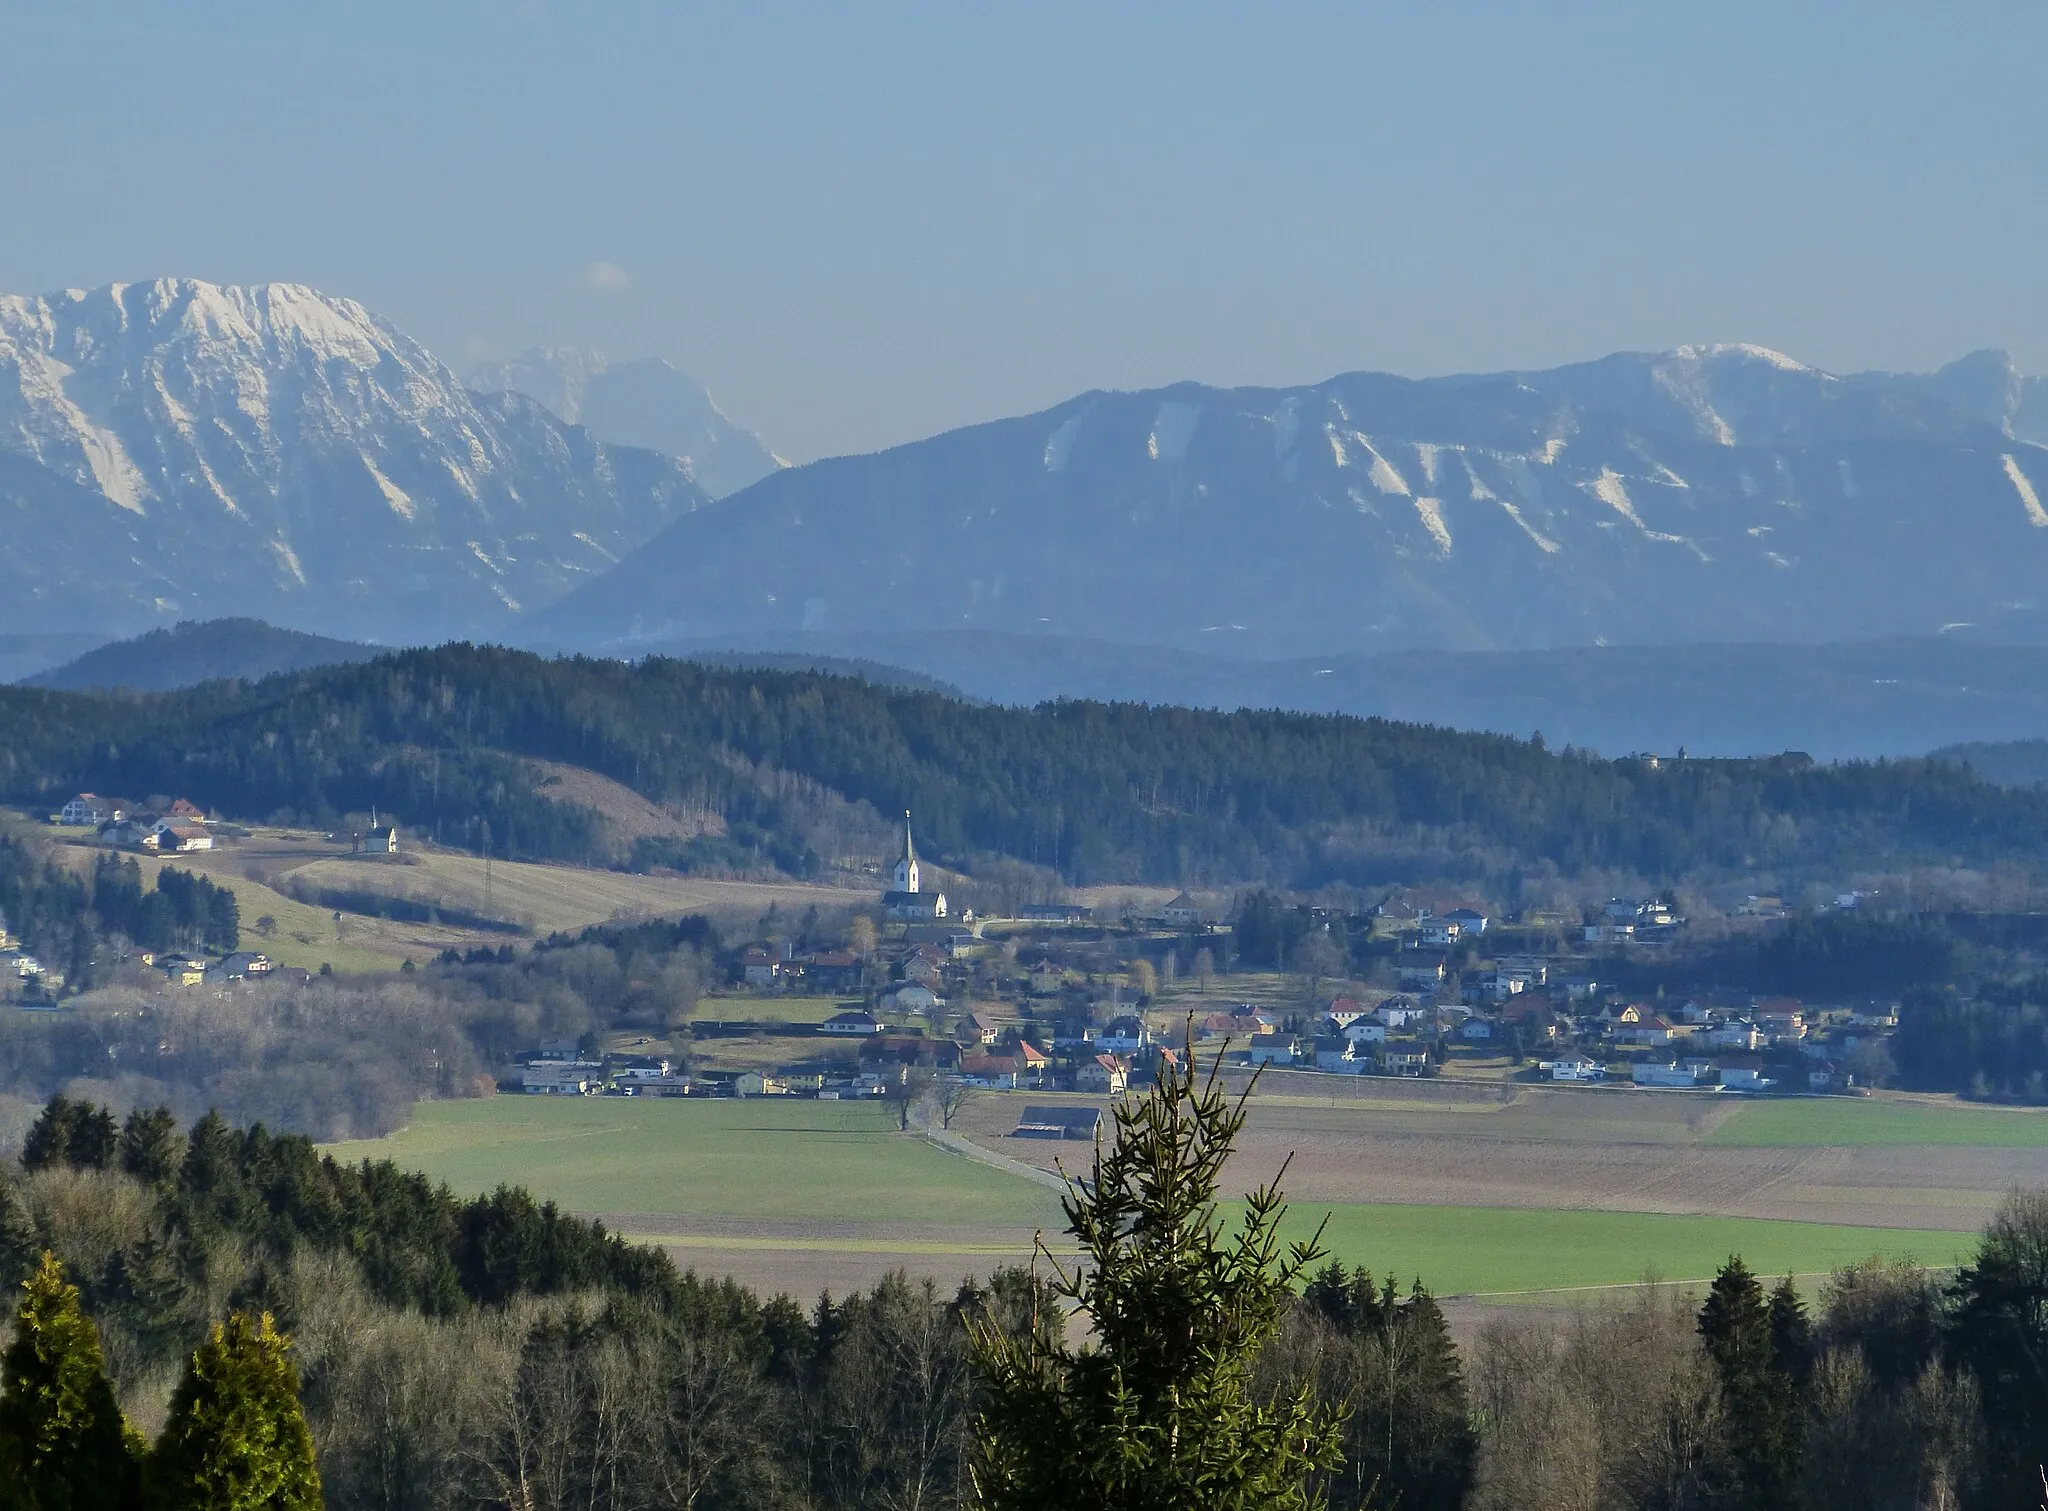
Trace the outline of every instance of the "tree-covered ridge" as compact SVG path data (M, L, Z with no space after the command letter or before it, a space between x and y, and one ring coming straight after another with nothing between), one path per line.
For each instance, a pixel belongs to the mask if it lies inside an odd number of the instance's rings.
M115 696L0 689L0 795L50 804L80 785L115 791L181 791L236 815L318 818L375 806L450 844L480 845L486 821L497 852L585 860L597 852L600 824L589 811L536 796L521 755L592 768L658 801L705 806L786 844L802 810L783 773L890 814L912 805L929 851L964 867L997 854L1055 867L1072 881L1361 883L1554 867L1565 874L1618 870L1656 879L1761 868L1816 871L1923 856L1985 860L2032 850L2048 825L2048 793L2001 791L1952 764L1913 760L1819 767L1796 756L1757 761L1603 760L1510 738L1349 717L1063 702L1027 709L984 707L829 675L712 668L680 661L551 660L495 648L453 645L244 684L220 683L169 695Z

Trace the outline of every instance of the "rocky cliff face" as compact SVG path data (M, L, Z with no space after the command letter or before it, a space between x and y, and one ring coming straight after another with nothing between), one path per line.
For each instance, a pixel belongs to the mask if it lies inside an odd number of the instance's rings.
M250 614L311 630L388 641L491 632L592 578L707 497L679 462L647 452L602 445L526 398L475 395L430 354L355 303L286 283L238 288L171 279L32 297L0 297L0 520L15 556L11 593L0 594L0 631L81 626L114 631L209 615Z
M529 631L563 643L622 647L687 636L804 634L815 648L834 635L980 630L1062 635L1260 656L1415 647L1530 648L1607 643L1849 640L1991 624L2039 637L2048 572L2048 449L2031 439L2035 389L1983 383L1981 374L1835 376L1755 346L1616 356L1556 370L1419 380L1356 373L1304 388L1222 390L1189 384L1143 393L1089 393L1043 413L967 429L869 456L828 460L783 472L678 522L604 578L557 604Z

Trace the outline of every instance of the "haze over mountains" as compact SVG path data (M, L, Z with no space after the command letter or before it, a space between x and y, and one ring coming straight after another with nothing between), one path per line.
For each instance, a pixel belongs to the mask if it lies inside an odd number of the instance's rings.
M732 423L702 385L659 358L615 363L601 353L538 346L509 361L485 364L471 371L467 381L472 389L484 393L515 392L537 400L565 422L582 425L599 442L654 450L686 462L699 485L715 499L737 491L786 465L755 434Z
M230 289L192 280L170 279L0 300L0 524L13 554L9 593L0 596L0 631L129 630L196 616L254 614L302 629L390 642L492 632L602 571L673 519L708 500L681 462L644 450L607 446L521 395L478 396L428 352L356 304L289 283Z
M679 637L1010 632L1266 657L1413 648L1522 649L1608 643L1817 642L1935 634L1962 624L2035 641L2048 634L2042 584L2048 580L2048 455L2041 389L1985 355L1923 378L1834 376L1754 346L1616 356L1550 371L1419 380L1355 373L1299 389L1215 389L1188 383L1145 393L1089 393L1042 413L965 429L887 451L794 467L676 523L605 577L540 614L535 631L561 643L626 648Z
M0 612L12 676L55 665L91 642L187 620L239 618L387 646L463 636L610 654L737 652L900 667L1002 702L1066 695L1380 713L1618 748L1898 752L2048 731L2048 709L1996 689L2039 679L2033 647L2048 647L2048 384L1983 351L1931 374L1829 374L1758 346L1693 347L1530 372L1415 380L1361 372L1298 388L1106 392L877 453L788 467L669 365L545 347L458 380L446 365L355 303L285 283L242 288L166 280L0 301L0 513L16 566ZM195 658L182 638L121 662L121 675L254 674L324 651L273 643L242 628Z

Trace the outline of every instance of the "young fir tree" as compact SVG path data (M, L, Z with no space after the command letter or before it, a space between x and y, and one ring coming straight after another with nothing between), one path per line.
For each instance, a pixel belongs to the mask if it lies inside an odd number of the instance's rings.
M0 1385L0 1507L17 1511L130 1511L138 1494L141 1441L126 1425L105 1372L96 1328L81 1310L78 1289L67 1282L61 1265L46 1251L39 1269L25 1282Z
M1071 1273L1051 1258L1054 1294L1079 1304L1093 1321L1095 1343L1077 1350L1049 1329L1008 1330L970 1319L970 1340L981 1383L972 1478L976 1503L986 1511L1275 1511L1313 1506L1311 1475L1336 1465L1340 1452L1335 1423L1313 1403L1307 1387L1281 1400L1261 1401L1252 1387L1255 1357L1278 1329L1292 1286L1321 1253L1312 1242L1282 1250L1277 1231L1285 1208L1276 1180L1247 1195L1242 1223L1228 1234L1217 1208L1218 1178L1244 1120L1243 1098L1231 1104L1210 1076L1198 1089L1191 1052L1179 1068L1165 1067L1157 1090L1116 1108L1114 1147L1097 1146L1091 1175L1063 1199L1069 1228L1086 1255Z
M148 1463L147 1486L149 1511L320 1511L322 1499L311 1436L301 1410L296 1373L287 1357L288 1341L275 1331L268 1312L254 1323L242 1312L215 1326L208 1340L193 1354L172 1399L168 1419Z
M1803 1405L1800 1389L1781 1352L1782 1313L1777 1317L1759 1282L1738 1257L1731 1257L1714 1281L1699 1317L1698 1329L1719 1378L1731 1460L1743 1506L1754 1511L1773 1511L1792 1505L1803 1447Z

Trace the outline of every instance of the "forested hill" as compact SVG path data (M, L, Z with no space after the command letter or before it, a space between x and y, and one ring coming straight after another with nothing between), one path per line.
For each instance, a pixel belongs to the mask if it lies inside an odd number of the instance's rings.
M971 871L1001 855L1056 867L1072 881L1356 883L1545 871L1634 873L1651 880L1768 868L1818 875L1848 867L2034 854L2048 825L2048 793L2001 791L1955 765L1922 761L1818 766L1795 755L1757 762L1602 760L1524 740L1346 717L1065 702L1027 710L984 706L817 673L712 668L687 662L562 660L460 644L244 683L132 696L0 688L0 797L50 808L79 788L128 794L181 793L233 816L319 822L373 806L448 844L477 844L488 821L496 853L583 860L596 853L599 823L588 811L544 797L522 755L591 768L660 801L709 807L795 870L809 864L806 825L832 793L888 814L915 807L921 840L937 858Z

